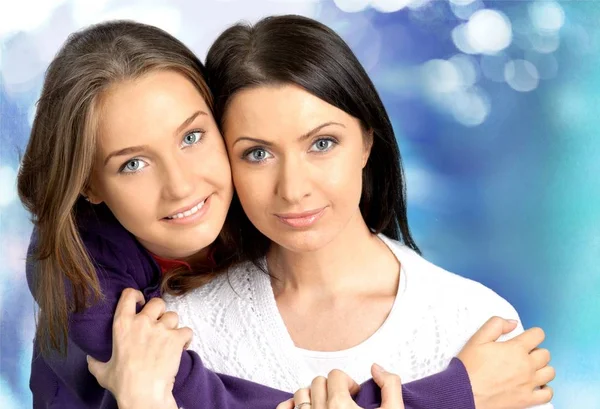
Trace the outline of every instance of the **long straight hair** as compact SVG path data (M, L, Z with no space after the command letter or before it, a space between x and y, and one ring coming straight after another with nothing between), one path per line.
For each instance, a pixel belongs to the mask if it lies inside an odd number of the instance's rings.
M182 43L164 31L155 27L128 21L112 21L87 28L71 35L51 63L47 71L28 143L18 175L18 191L20 199L30 212L39 237L32 261L36 266L34 295L39 307L36 334L42 352L53 350L65 353L69 313L80 311L90 303L103 297L93 263L87 253L76 224L75 205L89 183L95 156L101 97L107 88L122 81L132 80L156 70L173 70L187 77L197 88L212 109L212 96L204 80L204 67L192 52Z
M362 176L362 192L360 202L360 211L368 227L376 233L382 233L405 244L412 249L419 252L408 226L405 182L400 153L389 117L371 80L352 51L339 35L325 25L305 17L288 15L268 17L254 25L236 24L221 34L209 50L206 61L207 80L215 98L214 115L223 128L228 105L234 96L242 90L260 86L294 84L359 120L366 134L372 134L372 149ZM265 255L270 245L270 240L255 228L244 213L238 197L234 196L226 227L231 231L243 258L256 261Z

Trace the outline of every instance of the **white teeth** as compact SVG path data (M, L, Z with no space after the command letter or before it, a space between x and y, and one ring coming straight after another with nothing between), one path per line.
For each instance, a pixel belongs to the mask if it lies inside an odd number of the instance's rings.
M194 214L204 206L206 199L205 200L192 208L191 209L184 212L175 214L176 215L168 216L167 219L175 219L187 217L193 214Z

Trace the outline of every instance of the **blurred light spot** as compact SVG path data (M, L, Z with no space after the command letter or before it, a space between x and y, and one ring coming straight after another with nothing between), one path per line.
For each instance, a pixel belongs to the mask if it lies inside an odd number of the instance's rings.
M358 12L363 10L367 8L370 3L370 0L334 0L334 2L339 9L345 12L353 13L354 12Z
M511 24L513 33L530 34L533 30L530 19L522 15L516 15L511 20Z
M4 44L4 61L0 68L3 79L5 88L9 94L24 92L31 89L31 82L39 76L42 76L45 68L37 52L37 45L31 34L25 33L20 33L12 37L10 41Z
M557 2L551 1L537 1L529 4L529 15L535 28L543 32L556 32L563 26L565 19L565 14L563 9Z
M528 92L534 90L539 85L539 74L537 69L531 62L524 60L512 60L506 64L504 72L506 82L515 90L521 92Z
M566 49L573 53L580 55L588 54L594 52L598 47L598 42L596 37L592 38L585 28L576 24L570 24L568 29L563 38L567 45Z
M389 13L398 11L410 4L413 0L371 0L371 6L378 11L386 13Z
M371 19L361 14L355 14L345 19L339 19L334 23L328 25L337 32L348 44L350 48L354 50L357 57L367 72L374 68L379 61L382 43L380 31L372 25Z
M465 88L472 87L470 86L474 85L478 78L478 70L477 63L474 57L463 54L458 54L448 59L456 68L459 71L461 79L461 86Z
M504 49L510 45L512 38L512 32L510 20L502 13L496 10L484 9L476 12L472 15L467 24L466 32L469 43L477 52L489 54L498 52Z
M534 52L528 52L525 54L526 58L525 59L535 65L538 71L540 79L547 80L553 78L557 75L558 69L558 63L554 55L550 54L541 54Z
M500 53L495 55L482 55L480 62L481 70L484 76L489 79L496 82L505 82L505 75L504 73L505 67L509 59L507 55L503 53Z
M5 206L9 204L16 199L17 195L16 186L16 180L17 174L12 168L7 166L2 166L4 167L0 167L0 206Z
M458 49L464 53L469 54L475 54L478 52L470 43L467 37L466 24L461 24L454 28L451 33L452 39L455 45Z
M482 89L475 87L468 90L459 92L454 95L450 106L452 114L457 121L462 124L470 127L479 125L483 123L490 113L491 107L489 99Z
M407 190L408 198L411 204L417 204L421 205L426 204L431 204L430 201L433 194L438 189L434 189L434 179L430 172L424 167L414 165L412 162L407 162L404 169L405 173L406 183L411 188Z
M423 8L433 2L435 0L410 0L407 5L409 9L413 10L417 10Z
M461 6L468 5L474 2L476 0L450 0L450 3Z
M455 16L463 20L468 20L476 11L485 8L481 0L470 1L467 3L461 4L463 3L457 3L451 0L450 7Z
M448 61L439 59L433 59L423 64L422 69L423 80L425 89L431 94L440 93L445 93L457 91L460 87L462 82L460 73L454 64Z
M530 43L533 49L541 53L551 53L557 50L560 43L560 39L558 34L550 34L530 33L529 38Z

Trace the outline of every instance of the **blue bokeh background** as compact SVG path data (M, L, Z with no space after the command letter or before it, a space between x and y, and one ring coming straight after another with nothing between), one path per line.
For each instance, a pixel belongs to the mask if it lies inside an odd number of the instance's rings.
M554 385L556 408L600 408L600 177L600 3L588 1L380 0L263 0L250 2L243 0L167 1L1 0L0 13L0 407L6 409L31 407L28 383L34 324L34 303L25 285L24 257L31 227L28 216L17 199L15 185L19 154L25 147L45 68L69 33L88 24L112 18L127 18L158 25L184 41L203 58L211 42L227 26L241 19L252 21L270 14L296 13L314 17L336 29L350 44L373 78L394 122L407 174L410 221L417 240L427 258L445 268L486 284L511 302L520 313L524 326L543 326L558 374Z

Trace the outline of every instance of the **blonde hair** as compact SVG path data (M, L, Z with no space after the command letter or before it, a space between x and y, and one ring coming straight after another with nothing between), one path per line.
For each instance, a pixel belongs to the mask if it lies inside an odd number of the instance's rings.
M90 303L102 299L102 293L92 260L88 255L78 231L74 208L89 183L96 152L97 125L99 120L100 100L104 91L113 84L137 78L155 70L173 70L184 75L193 82L212 110L212 97L204 79L204 67L192 52L178 40L159 28L129 21L113 21L92 26L73 34L69 37L48 68L28 143L18 175L18 190L21 201L31 213L33 222L37 230L38 240L32 256L36 268L34 295L39 306L36 334L42 353L53 349L65 354L69 313L81 311Z

